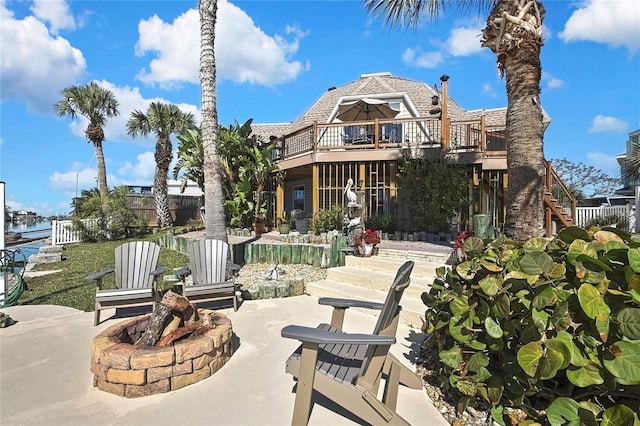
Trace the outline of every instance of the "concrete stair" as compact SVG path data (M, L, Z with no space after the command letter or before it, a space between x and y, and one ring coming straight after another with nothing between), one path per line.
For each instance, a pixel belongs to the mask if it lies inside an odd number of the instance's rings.
M391 253L381 250L379 255L367 258L352 256L345 257L345 266L327 269L327 279L306 284L306 293L318 297L332 297L384 302L389 288L399 267L408 260L413 260L415 264L411 276L411 283L404 293L401 304L403 308L400 319L403 323L412 327L421 327L426 308L421 299L421 294L429 289L436 275L436 268L444 266L448 256L441 253L412 252L395 250ZM358 309L376 316L378 311L363 309Z

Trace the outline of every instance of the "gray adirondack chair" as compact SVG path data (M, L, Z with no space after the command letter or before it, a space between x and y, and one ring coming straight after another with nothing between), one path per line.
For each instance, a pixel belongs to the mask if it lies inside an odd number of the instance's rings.
M213 239L204 239L188 242L188 251L190 267L176 272L183 281L183 295L195 303L200 302L233 299L234 311L237 311L237 301L234 283L228 276L228 244L222 241ZM193 276L192 284L183 280L189 274Z
M156 286L156 278L164 272L164 267L157 267L160 248L157 244L146 241L137 241L123 244L115 248L115 268L102 271L91 275L87 278L95 281L97 287L94 320L94 326L100 322L100 311L107 308L128 307L150 305L155 305L157 293ZM102 289L104 276L115 271L116 289Z
M321 298L318 303L335 307L330 324L320 324L317 328L289 325L281 330L282 337L300 340L302 344L286 361L286 371L298 379L292 425L308 424L312 401L312 394L315 390L369 424L390 424L409 425L406 421L395 412L400 384L416 389L422 389L421 379L388 352L394 342L401 308L400 302L404 289L408 287L414 262L409 261L400 267L384 303L366 302L345 299ZM346 309L357 307L381 310L372 334L354 334L342 332L342 327ZM382 400L377 399L382 376L386 377Z

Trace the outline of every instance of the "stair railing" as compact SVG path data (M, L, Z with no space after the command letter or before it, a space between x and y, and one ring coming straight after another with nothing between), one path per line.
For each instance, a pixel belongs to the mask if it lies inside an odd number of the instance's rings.
M546 170L545 179L545 192L551 193L553 198L566 214L566 218L575 223L576 200L572 193L568 189L562 180L553 168L551 162L544 160Z

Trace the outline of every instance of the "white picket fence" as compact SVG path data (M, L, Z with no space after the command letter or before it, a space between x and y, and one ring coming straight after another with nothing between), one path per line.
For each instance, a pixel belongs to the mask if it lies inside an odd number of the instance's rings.
M72 220L53 220L51 233L52 245L61 245L79 242L81 241L81 233L77 230L73 230ZM98 219L81 219L85 226L89 226L97 224Z
M589 221L595 218L615 215L626 219L629 224L631 224L630 217L632 210L630 205L622 205L618 206L611 206L589 207L576 207L576 225L583 228Z

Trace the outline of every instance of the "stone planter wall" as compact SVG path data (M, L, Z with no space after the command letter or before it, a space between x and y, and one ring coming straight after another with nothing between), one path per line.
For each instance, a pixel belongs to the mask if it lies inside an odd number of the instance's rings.
M232 336L233 332L231 322L227 317L217 312L199 309L200 316L208 315L215 326L202 335L188 338L166 347L141 348L129 343L130 337L140 334L148 325L149 315L126 320L109 327L93 339L91 357L91 371L94 375L94 386L103 391L129 398L145 396L179 389L210 377L228 361L233 352Z

